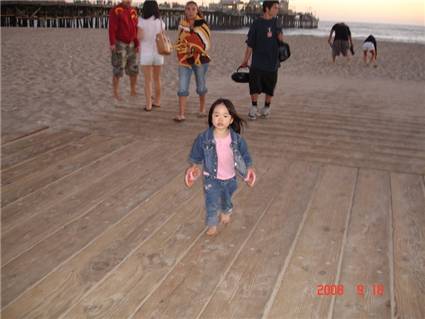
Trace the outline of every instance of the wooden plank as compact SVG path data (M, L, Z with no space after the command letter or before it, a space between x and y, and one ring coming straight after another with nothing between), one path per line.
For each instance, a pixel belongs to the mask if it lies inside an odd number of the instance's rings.
M304 122L296 123L285 118L278 121L274 119L269 121L267 126L255 123L251 124L255 129L255 134L247 133L251 137L255 137L268 138L271 130L274 134L278 134L286 142L290 137L295 143L299 141L317 145L331 146L338 147L342 149L360 149L384 152L397 155L417 156L423 159L425 158L425 145L423 138L419 138L419 141L413 141L410 134L408 139L392 138L383 130L379 134L357 134L345 132L346 127L342 126L341 130L329 131L328 125L319 125L316 119L310 119L314 122L311 126ZM112 115L101 115L106 118L109 125L112 122L121 123L124 119L128 124L128 128L134 127L134 131L141 126L138 120L134 115L130 117L117 114ZM144 119L144 125L158 125L159 118L155 117L150 119ZM356 128L362 133L365 127L357 126ZM165 120L164 125L168 124L170 120Z
M328 150L335 152L343 152L353 154L361 153L366 154L370 157L380 159L385 159L388 161L403 160L424 165L425 159L425 143L416 143L415 148L411 148L408 150L399 149L397 145L391 146L375 146L372 142L366 143L350 142L356 137L351 135L347 141L337 136L324 139L314 134L307 138L303 132L301 136L290 133L288 134L276 129L274 136L275 139L279 139L278 146L291 145L295 148L305 147L311 150L315 150L319 151L324 150ZM249 136L253 143L266 139L270 133L265 131L261 132L260 131L255 134ZM424 149L419 149L420 145L422 145Z
M141 164L152 159L154 155L162 154L162 147L155 144L151 144L142 148L135 149L129 158L120 158L119 161L128 164L115 170L111 169L101 178L90 184L88 188L81 189L67 200L61 201L47 210L41 213L27 219L10 231L2 235L2 243L4 250L2 256L2 267L41 241L76 219L80 218L89 212L119 190L132 182L136 178L140 176L135 173L140 169Z
M2 203L3 207L6 206L22 197L24 197L33 192L44 187L49 184L66 177L97 160L121 146L123 142L122 138L113 138L115 139L100 141L82 153L77 153L70 156L58 163L50 165L44 169L36 170L29 174L2 188Z
M101 119L82 121L87 124L83 124L89 126L91 131L95 129L105 133L112 131L116 134L118 133L126 135L130 134L133 135L139 135L144 137L148 136L151 138L159 138L155 128L162 127L167 129L161 132L161 138L169 136L175 137L177 134L181 135L181 134L193 137L199 132L205 129L206 125L206 120L189 120L183 123L176 124L171 118L154 117L147 119L143 118L142 123L138 117L128 118L117 118L113 116L102 116ZM126 125L122 125L124 121Z
M378 168L384 160L390 162L386 165L388 169L407 172L422 172L425 168L425 145L422 139L412 141L412 138L394 138L384 133L371 135L364 133L364 129L360 125L358 129L359 133L347 132L343 130L331 131L326 127L319 129L314 126L310 127L303 124L301 127L288 122L282 129L282 123L271 120L269 125L265 126L260 123L250 123L250 127L255 130L256 134L247 134L251 142L264 144L264 139L270 140L270 131L273 130L273 135L276 139L273 145L279 145L286 148L291 147L298 152L313 148L315 152L330 153L340 157L346 155L347 161L331 162L340 165L352 165L356 167L365 159L371 158L371 164L366 167ZM126 130L138 135L144 132L137 120L129 118L126 122L128 126L120 128L122 122L126 117L114 119L114 116L107 116L105 125L112 125L114 131L121 131ZM168 126L167 134L173 131L172 135L182 134L179 127L167 125L168 120L163 124ZM159 118L144 119L144 126L156 125ZM186 129L193 129L195 124L191 121L184 124ZM355 165L349 163L348 161L356 161Z
M373 113L360 114L351 111L347 112L340 111L341 109L337 110L320 106L320 112L312 110L313 105L309 103L307 107L304 105L293 105L293 103L289 103L283 111L283 115L289 114L293 115L316 117L320 120L326 120L331 119L341 121L352 121L356 123L370 123L379 127L379 125L395 126L396 127L400 125L410 128L423 129L424 122L417 117L403 117L399 116L395 117L390 116L388 113L384 114L380 113L372 114Z
M358 118L351 116L339 116L336 114L324 114L320 112L297 112L285 110L285 111L276 115L276 119L288 119L296 123L298 122L303 123L303 122L310 123L328 124L332 125L352 127L360 127L385 130L390 131L392 127L394 132L402 132L410 134L425 134L423 124L415 123L407 123L402 120L399 120L391 122L384 119L378 121L371 117L363 118Z
M59 135L61 135L65 132L64 130L60 131L50 129L46 130L43 130L39 133L37 134L24 139L17 140L12 143L6 143L2 144L2 153L6 153L11 154L19 151L25 148L42 142L50 138L53 138Z
M170 147L167 151L167 156L160 162L154 161L154 157L148 162L141 162L139 169L134 171L135 181L98 205L83 217L79 218L68 224L62 229L39 243L31 249L12 261L2 268L3 288L5 293L2 298L4 305L8 304L26 290L43 278L50 272L89 244L107 229L129 213L133 209L147 199L161 187L168 180L179 171L183 170L184 160L188 154L176 153Z
M424 301L425 291L425 264L424 260L425 252L425 199L423 179L418 175L391 174L392 205L393 219L394 266L394 278L395 318L425 318L425 305Z
M306 117L297 119L290 116L279 115L270 119L270 128L279 127L279 124L284 125L279 128L284 128L290 130L300 131L300 129L312 132L321 132L321 135L327 135L356 136L358 139L363 140L369 138L376 140L388 139L390 141L396 142L401 140L405 140L412 144L423 144L422 142L425 137L425 130L416 130L412 128L404 130L391 129L391 127L381 127L369 126L357 123L351 125L347 123L331 122L323 121L316 118L310 118Z
M59 180L20 199L3 208L2 209L2 234L5 234L28 218L32 218L57 203L63 201L84 189L104 176L109 172L122 167L127 164L127 161L123 162L121 158L126 158L130 160L133 153L140 147L144 147L145 143L135 142L130 144L131 138L122 138L116 149L100 158L96 161L89 165L84 167L63 179Z
M290 165L284 158L277 162L269 162L270 168L267 174L257 185L257 189L241 193L235 201L235 215L231 224L215 238L198 241L172 272L151 295L146 301L141 303L136 309L132 318L195 318L210 297L220 280L221 276L234 261L246 245L267 211L278 194L287 172Z
M319 165L302 162L298 162L291 165L288 175L284 177L284 186L278 190L279 194L270 207L254 233L229 271L221 280L210 300L204 305L204 309L195 318L261 318L265 305L274 286L279 273L283 266L302 220L319 175Z
M369 119L375 122L382 122L395 123L402 121L414 125L420 125L424 118L419 112L413 112L403 109L403 112L386 109L383 113L382 109L373 110L369 107L359 104L356 106L363 106L360 108L356 107L352 108L341 107L340 99L346 99L345 94L334 95L330 100L330 96L329 92L323 92L314 95L314 100L309 98L301 97L298 95L289 95L288 103L285 104L286 108L283 110L290 112L306 112L317 113L319 112L323 115L328 115L338 117L346 117L350 116L356 119ZM412 105L421 101L421 97L416 96L415 101L411 100L408 104ZM400 89L399 85L401 82L397 80L397 89ZM400 100L396 105L400 105L404 100ZM358 99L358 94L356 94L356 100L359 101ZM418 92L415 88L412 92ZM412 82L407 85L411 86ZM417 84L422 85L418 81Z
M167 273L174 268L181 258L199 239L204 237L205 228L202 217L203 210L203 201L202 196L197 196L190 203L186 203L152 238L134 251L96 287L64 313L60 318L126 318L137 306L140 301L149 294Z
M12 166L48 151L56 147L84 137L87 133L68 131L62 131L47 137L42 134L34 136L33 138L22 140L22 143L12 144L5 145L4 150L2 150L2 170L12 167ZM30 145L20 148L20 144L26 144L30 142Z
M316 291L319 284L331 284L335 281L341 247L346 229L347 216L350 214L357 170L349 168L331 166L327 166L307 212L307 218L296 242L287 267L281 275L282 280L278 280L265 311L264 318L326 318L328 314L331 300L328 296L319 296Z
M110 140L112 137L100 136L91 134L76 141L55 149L50 152L45 153L33 159L14 166L9 169L2 171L2 186L8 185L15 182L19 179L32 173L43 169L69 157L83 152L95 145L103 141Z
M204 201L203 196L197 196L193 202L186 205L151 239L132 253L114 272L62 317L67 318L89 317L96 318L127 318L134 312L143 300L150 300L150 296L171 274L175 274L179 265L188 264L195 265L197 261L185 256L191 254L193 246L202 246L206 249L212 249L215 241L204 234L205 229L204 222ZM235 196L235 207L237 207L236 200L242 200L253 197L253 190L249 190L242 186ZM264 175L265 169L259 169L259 188L272 178L271 169ZM241 219L249 219L252 223L256 216L244 216L249 213L244 210L243 216L238 214L234 221ZM239 226L243 227L242 232L248 232L247 224ZM228 229L220 232L218 237L223 236ZM174 318L184 318L176 313ZM257 205L267 205L266 201Z
M336 149L327 149L319 147L315 147L315 150L309 150L304 146L291 145L286 148L275 143L274 148L268 147L263 147L264 143L261 144L257 142L256 144L251 143L252 147L251 148L257 152L266 153L271 157L280 157L283 151L285 151L288 157L295 158L301 160L317 161L322 163L356 168L358 167L397 172L421 174L425 169L425 162L417 161L410 161L409 158L401 159L393 159L387 156L372 156L366 153L343 151Z
M5 134L2 132L1 140L2 142L2 146L8 144L12 143L25 138L31 137L45 130L49 129L49 126L42 126L36 128L31 131L23 132L19 132L12 134Z
M147 242L154 236L162 236L169 233L163 231L164 225L174 218L182 228L189 211L194 211L194 206L200 208L202 202L198 200L201 195L199 187L194 191L188 189L183 186L183 176L181 172L148 200L134 209L131 213L105 232L90 245L74 256L68 261L50 273L42 280L9 305L3 312L4 318L57 318L70 307L103 281L105 277L123 262L131 252ZM199 222L199 215L194 217L194 221Z
M358 179L346 244L343 251L342 268L340 272L340 280L335 283L343 286L344 290L342 295L334 296L335 304L332 318L391 318L390 283L390 243L390 206L391 198L389 174L385 172L360 169Z
M266 127L256 123L251 125L254 127L259 129L257 130L262 133L269 133L270 131L277 132L284 132L301 135L308 134L308 135L322 138L327 137L334 140L343 139L353 140L353 136L359 141L364 141L369 139L379 145L379 143L389 143L400 146L408 146L414 148L419 148L423 151L425 149L424 138L415 134L411 135L407 134L388 134L385 132L377 130L373 131L369 131L360 126L354 129L341 128L324 125L302 123L298 124L288 121L276 121L274 122L270 121L271 123Z
M425 142L421 141L419 142L405 139L394 141L389 139L383 132L382 135L364 136L339 134L338 132L330 134L326 132L322 131L311 132L311 130L301 124L294 129L285 125L285 128L279 129L277 126L275 131L279 136L286 139L290 138L296 141L311 143L328 146L334 146L343 149L352 149L356 150L360 149L390 154L391 155L401 155L421 158L425 159ZM257 127L253 136L264 137L270 134L270 128Z

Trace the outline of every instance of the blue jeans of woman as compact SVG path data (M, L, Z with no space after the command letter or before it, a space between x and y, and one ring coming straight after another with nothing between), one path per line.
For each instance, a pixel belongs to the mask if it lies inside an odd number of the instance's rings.
M196 74L195 75L196 85L196 91L199 96L203 96L207 93L206 80L206 75L208 68L208 63L198 65L194 65L187 67L179 65L178 71L179 75L179 88L177 94L179 96L189 96L189 86L192 73Z
M213 226L217 225L219 221L218 216L219 213L230 214L232 211L233 206L232 201L232 196L237 188L237 181L236 176L232 178L227 180L221 180L214 178L208 177L204 177L204 189L206 209L206 224L209 226Z

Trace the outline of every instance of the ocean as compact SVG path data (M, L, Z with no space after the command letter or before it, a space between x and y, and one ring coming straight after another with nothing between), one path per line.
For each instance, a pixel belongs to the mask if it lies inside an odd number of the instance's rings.
M420 43L425 44L425 26L409 25L382 24L351 22L346 22L350 28L353 39L365 39L368 35L373 34L378 41L388 41L403 42ZM337 22L327 21L319 21L318 29L284 29L284 35L308 35L322 37L328 37L331 27ZM248 32L248 28L245 28L237 30L227 30L221 32L228 32L232 33L245 34Z

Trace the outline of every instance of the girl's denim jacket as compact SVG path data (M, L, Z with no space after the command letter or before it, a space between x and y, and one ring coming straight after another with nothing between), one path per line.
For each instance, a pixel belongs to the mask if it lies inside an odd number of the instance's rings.
M217 158L216 145L213 132L213 128L210 127L199 135L195 140L189 157L189 161L194 164L203 164L204 175L211 177L216 178L217 174ZM235 168L236 172L244 178L247 178L247 170L252 164L252 160L245 141L240 135L230 128L231 140L231 147L233 151Z

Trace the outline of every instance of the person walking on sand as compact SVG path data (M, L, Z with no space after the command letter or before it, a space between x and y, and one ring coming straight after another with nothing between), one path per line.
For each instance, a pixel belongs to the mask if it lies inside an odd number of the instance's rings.
M176 47L177 56L179 64L178 68L179 82L179 86L177 94L179 98L179 114L173 119L177 122L181 122L185 120L185 112L191 75L194 73L196 81L196 91L199 96L200 107L198 117L206 117L205 108L205 103L207 90L206 83L206 75L210 60L211 60L207 52L210 48L210 30L199 9L197 3L193 1L188 1L185 6L185 16L180 22L178 28L179 32Z
M277 24L276 17L279 10L279 1L263 1L263 15L252 23L249 30L246 42L247 45L241 67L247 67L252 55L252 59L249 74L249 89L251 100L251 104L248 115L248 120L255 120L257 117L257 106L259 93L266 93L264 106L260 112L262 118L270 117L271 103L278 77L278 69L280 65L278 58L278 41L283 41L282 29Z
M370 63L375 67L378 65L376 65L377 53L377 43L375 38L373 35L369 35L364 41L362 46L364 63L367 65ZM371 56L369 61L368 59L368 52Z
M349 49L354 53L353 46L350 29L345 23L341 22L333 25L331 29L329 37L328 42L332 49L332 58L334 64L337 57L341 54L349 60L349 56L347 52ZM335 36L332 42L333 33L335 33Z
M120 3L112 8L109 13L109 38L111 54L111 59L113 70L113 94L116 99L121 100L119 92L119 81L125 71L130 78L131 92L132 97L136 95L136 86L138 70L137 53L139 46L139 42L137 36L137 21L138 21L136 9L131 7L131 0L122 0Z
M140 41L140 65L142 66L144 77L144 89L146 101L145 111L151 111L153 107L160 107L161 87L160 75L162 66L164 63L164 57L158 53L155 38L156 40L156 35L165 29L165 24L160 17L159 7L156 1L152 0L149 0L144 2L142 13L142 17L139 18L138 27L138 37ZM154 101L152 101L152 81L153 79L155 90Z
M234 105L230 100L220 98L213 103L209 111L208 118L209 128L200 134L195 140L192 147L189 158L191 165L186 171L185 182L188 187L191 187L196 179L201 175L201 171L198 165L203 165L202 174L204 178L204 190L206 209L206 224L208 228L207 235L213 236L217 234L217 226L220 218L221 223L226 224L230 222L230 216L233 208L232 197L237 188L236 172L240 175L250 187L254 186L256 178L256 174L252 166L252 160L246 142L240 135L244 122L236 112Z

